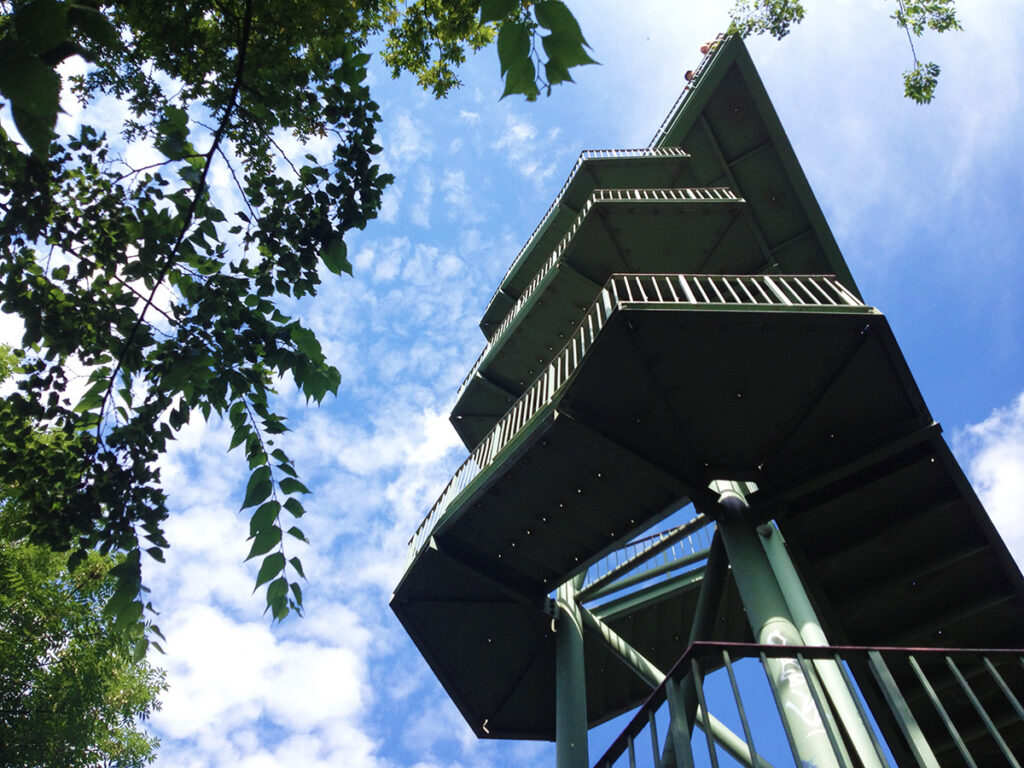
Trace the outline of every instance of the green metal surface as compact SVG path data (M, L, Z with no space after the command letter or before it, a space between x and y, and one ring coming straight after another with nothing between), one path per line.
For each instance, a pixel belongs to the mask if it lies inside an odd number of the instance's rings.
M462 391L451 413L452 423L468 447L474 447L488 429L509 407L491 395L497 390L518 397L564 346L613 273L706 272L738 275L768 268L758 256L750 230L738 214L742 201L673 199L638 201L608 199L591 203L558 253L558 259L524 297L487 346L475 372Z
M789 608L762 547L743 492L736 483L720 489L724 501L728 493L733 501L728 510L722 512L718 527L757 642L766 645L802 645L802 639L790 613ZM788 727L795 753L804 764L825 768L840 768L830 729L823 719L814 688L814 681L794 659L769 659L765 665L767 674L773 679L781 707L780 711Z
M813 646L825 646L829 644L800 577L786 549L782 535L774 525L768 524L759 527L760 540L771 568L779 585L804 645ZM819 660L814 663L817 674L825 687L862 766L866 768L883 768L874 738L866 721L862 718L855 700L856 694L852 692L837 663L832 660Z
M512 305L521 295L541 265L565 234L595 189L670 188L696 186L696 178L689 166L689 156L677 148L659 148L648 150L594 150L583 152L573 168L562 190L514 261L485 310L480 325L485 335L489 339Z
M580 582L575 578L557 587L556 650L556 768L588 768L589 764L585 665L583 637L583 621L580 608L576 601L576 590Z
M766 254L777 261L782 272L835 274L856 296L860 294L790 144L746 48L740 39L733 37L718 46L693 88L666 122L666 128L653 146L682 146L694 157L691 162L702 184L728 184L747 201L752 220Z
M652 682L621 662L630 647L655 670L671 669L689 639L749 641L778 629L789 643L808 645L807 658L786 663L764 657L782 710L795 701L779 674L812 680L806 694L824 715L821 750L795 720L783 720L799 753L823 766L850 762L877 768L875 734L859 731L865 719L845 668L812 652L825 641L868 646L1024 647L1024 580L941 437L882 314L857 302L857 290L742 43L732 40L717 45L654 144L655 151L587 156L581 161L500 285L481 324L491 343L465 383L452 416L459 435L473 450L412 538L408 568L391 599L394 611L478 737L559 739L559 765L585 764L586 729L640 705ZM849 669L898 763L954 766L966 751L984 766L1024 747L1018 692L1024 684L1024 667L928 670L933 698L910 667L888 669L882 659L861 656ZM711 480L724 477L757 483L743 532L716 510L736 576L721 573L723 560L702 570L697 554L643 572L631 565L584 594L604 640L579 634L578 589L586 569L690 501L706 510ZM654 758L688 765L680 734L691 729L701 688L679 685L668 752ZM753 526L774 520L786 540L786 556L759 541ZM743 201L703 200L698 188L727 188ZM682 271L761 273L737 278L683 276ZM960 700L931 701L956 685L966 691ZM648 192L678 186L696 187L691 196ZM793 273L835 274L839 282L822 277L793 278Z

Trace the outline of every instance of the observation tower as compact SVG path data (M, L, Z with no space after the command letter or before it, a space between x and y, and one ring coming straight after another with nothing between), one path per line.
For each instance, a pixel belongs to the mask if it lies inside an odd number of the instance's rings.
M647 149L586 151L497 288L480 322L487 343L459 391L451 420L470 453L415 531L391 607L474 732L481 738L555 740L557 767L742 765L835 768L1021 766L1024 748L1024 580L947 446L919 391L884 315L862 299L741 40L716 39ZM618 716L618 731L591 730Z

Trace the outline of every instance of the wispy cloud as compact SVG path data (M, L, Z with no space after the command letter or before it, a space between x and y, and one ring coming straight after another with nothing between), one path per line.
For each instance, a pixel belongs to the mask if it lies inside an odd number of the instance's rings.
M504 129L492 146L504 155L509 165L521 175L540 185L554 173L555 165L547 161L550 155L545 149L545 143L538 141L538 132L533 122L509 113Z
M412 222L420 227L430 228L430 215L434 189L432 175L422 170L418 177L415 193L415 198L410 208L410 217Z
M993 521L1020 566L1024 569L1024 517L1021 513L1021 501L1024 497L1024 393L1020 393L1011 405L995 409L990 416L981 422L957 430L954 435L954 446L958 454L965 458L966 471Z
M387 157L391 166L401 171L414 162L428 158L433 150L433 146L426 125L413 117L407 112L402 112L393 117L388 126L382 130Z

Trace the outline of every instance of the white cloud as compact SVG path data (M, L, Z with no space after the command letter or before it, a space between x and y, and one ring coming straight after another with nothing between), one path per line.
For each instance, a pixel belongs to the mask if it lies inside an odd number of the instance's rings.
M954 444L958 453L966 457L966 470L990 516L1017 562L1024 568L1024 516L1021 511L1024 497L1024 392L1009 406L995 409L987 419L959 430L954 434Z
M477 208L478 202L471 193L466 180L465 172L461 170L446 170L441 181L441 188L444 194L444 201L449 208L448 213L449 218L470 222L477 222L482 220L482 215Z
M416 196L410 210L410 217L413 223L424 228L430 228L430 212L434 189L431 175L426 172L421 172L419 176L416 191Z
M393 223L397 220L403 193L401 188L393 184L385 190L382 199L381 209L378 216L379 221L389 223Z
M397 115L391 120L388 127L384 129L384 139L383 144L386 148L386 155L393 166L401 170L416 161L428 158L433 150L433 146L425 126L422 122L414 119L407 111Z
M537 140L537 128L529 121L516 115L508 114L503 132L491 146L504 154L510 166L523 176L532 180L535 184L540 185L554 173L555 165L549 162L542 164L542 160L548 160L552 154L546 150L546 144Z
M212 607L194 606L173 617L174 628L167 632L171 653L167 658L169 689L163 698L163 708L152 719L159 734L196 745L192 755L195 765L212 766L294 765L313 766L339 764L369 766L377 764L372 755L378 745L361 726L360 720L372 702L365 657L366 633L346 616L332 634L317 628L311 633L317 641L288 639L264 622L236 622ZM275 730L286 735L275 745L266 735ZM167 762L175 763L173 750Z

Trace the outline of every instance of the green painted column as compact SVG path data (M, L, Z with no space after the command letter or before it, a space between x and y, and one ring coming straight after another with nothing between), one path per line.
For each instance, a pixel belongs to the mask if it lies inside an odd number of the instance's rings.
M556 596L557 612L556 624L556 768L589 768L587 711L582 616L576 600L576 593L582 582L582 577L578 577L558 587Z
M720 493L718 527L727 552L737 586L756 640L761 645L803 645L802 637L794 623L784 596L762 546L754 522L748 513L743 484L719 481L712 485ZM796 752L805 768L839 768L839 762L833 750L825 724L814 702L809 682L796 659L767 659L767 671L778 690L782 708L780 715L785 719Z
M791 559L782 534L773 523L758 527L761 542L784 596L804 644L810 646L827 646L829 643L797 570ZM854 696L836 662L832 660L816 660L814 665L862 764L866 768L883 768L883 763L868 726L860 715Z

